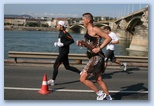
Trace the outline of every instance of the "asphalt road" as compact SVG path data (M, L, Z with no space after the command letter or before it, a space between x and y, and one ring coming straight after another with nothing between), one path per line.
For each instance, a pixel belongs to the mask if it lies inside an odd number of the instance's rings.
M46 95L39 94L38 92L41 88L43 79L43 77L46 73L48 79L52 77L52 66L40 66L18 65L5 65L4 68L4 100L96 100L96 94L91 90L79 81L79 74L73 72L65 69L62 64L61 67L60 65L58 76L56 80L56 85L54 86L49 86L50 93ZM123 71L119 68L111 68L113 69L108 68L105 73L102 76L107 85L108 85L109 91L114 100L148 100L148 68L144 69L129 67L127 71ZM85 66L79 65L75 65L80 71ZM95 78L92 76L90 76L89 80L91 80L99 87L95 82Z

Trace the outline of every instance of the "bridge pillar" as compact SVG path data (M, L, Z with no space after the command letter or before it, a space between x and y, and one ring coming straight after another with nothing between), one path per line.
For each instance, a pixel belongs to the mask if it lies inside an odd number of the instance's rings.
M115 32L119 39L124 39L124 41L127 37L126 34L127 36L126 30L122 29L117 29L116 32Z
M142 56L147 55L148 51L148 29L146 29L146 28L142 26L139 26L134 29L136 30L132 38L132 40L128 49L127 47L126 50L129 50L129 53L132 54L131 52L135 52L136 50L136 53L140 53L138 52L142 53L139 55Z
M109 22L109 27L110 25L111 30L116 30L118 26L115 22Z

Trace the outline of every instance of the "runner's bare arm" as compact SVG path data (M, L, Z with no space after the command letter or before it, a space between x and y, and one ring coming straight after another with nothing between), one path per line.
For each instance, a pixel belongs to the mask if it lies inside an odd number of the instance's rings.
M104 40L100 46L101 47L95 48L92 50L95 54L96 53L100 51L100 49L102 49L108 44L111 42L111 37L104 33L100 28L96 27L95 26L94 30L96 34L96 36L100 36L100 37L104 38Z

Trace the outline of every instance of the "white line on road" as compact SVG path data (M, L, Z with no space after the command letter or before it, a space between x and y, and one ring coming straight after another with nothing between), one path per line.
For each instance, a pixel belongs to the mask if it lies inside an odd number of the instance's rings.
M70 89L48 89L50 90L62 92L94 92L91 90L84 90ZM4 89L9 90L40 90L40 88L27 88L13 87L4 87ZM148 93L148 91L119 91L113 90L109 90L110 93Z

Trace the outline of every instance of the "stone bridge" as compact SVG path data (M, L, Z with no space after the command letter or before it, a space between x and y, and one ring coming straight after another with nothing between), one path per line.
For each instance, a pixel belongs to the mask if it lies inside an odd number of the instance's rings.
M142 9L127 16L123 17L120 19L114 22L116 23L112 25L112 29L116 30L118 36L121 37L126 38L124 39L129 39L131 40L129 48L126 49L129 50L130 55L132 52L133 51L139 51L143 53L143 52L148 53L148 5L147 7ZM143 54L142 54L143 56L145 55ZM135 52L137 53L139 52Z
M107 22L100 21L102 22L95 22L94 25L100 27L102 29L104 28L102 27L109 25L111 27L112 31L114 31L118 36L119 37L125 40L131 40L131 42L129 48L127 48L127 50L144 51L148 52L148 5L147 7L133 13L127 16L123 17L122 18L115 21L116 22L105 21ZM74 32L80 33L85 35L86 29L83 25L84 24L75 24L71 26L66 30L68 30Z
M143 23L145 27L148 27L148 7L147 7L145 8L144 8L140 10L128 15L129 16L122 17L122 18L117 20L114 22L106 21L94 22L94 25L100 27L101 29L105 26L109 25L110 26L112 30L123 29L121 30L125 29L125 30L130 32L132 35L134 32L135 27L139 25L143 25ZM86 28L83 25L83 24L76 23L78 24L74 24L70 26L69 26L67 30L74 32L77 32L82 33L81 31ZM146 19L143 19L144 18Z
M86 33L86 28L82 25L84 24L74 24L71 26L68 27L70 28L66 29L70 32L74 32L84 34ZM104 28L102 27L109 25L109 22L95 22L94 25L101 28L102 29Z

